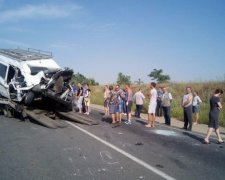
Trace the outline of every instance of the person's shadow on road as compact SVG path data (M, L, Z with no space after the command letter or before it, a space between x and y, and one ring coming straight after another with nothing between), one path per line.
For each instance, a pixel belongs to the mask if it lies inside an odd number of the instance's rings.
M202 143L203 141L203 139L202 138L195 135L187 132L183 132L184 135L196 140Z
M146 125L147 123L141 120L136 120L136 122L141 124L142 125Z
M104 114L102 117L102 122L105 122L111 124L112 122L112 120L110 116L106 116Z

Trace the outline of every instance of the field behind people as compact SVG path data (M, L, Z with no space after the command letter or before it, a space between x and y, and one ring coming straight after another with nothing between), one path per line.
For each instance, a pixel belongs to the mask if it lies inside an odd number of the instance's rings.
M200 115L199 122L202 123L207 124L208 122L209 104L209 100L215 89L218 88L224 89L225 82L218 82L214 81L212 82L203 82L199 83L195 82L187 83L176 83L162 84L158 84L157 87L162 86L166 86L171 93L173 97L173 101L171 107L171 116L180 120L183 121L183 110L181 106L181 101L183 96L185 92L185 88L190 86L193 90L198 91L199 95L203 102L201 105L200 110ZM103 98L104 86L93 86L92 89L92 93L91 102L92 104L103 105ZM148 99L149 89L148 85L132 85L133 92L136 92L140 87L146 97L146 98L142 112L147 114L147 108L149 100ZM225 96L224 94L221 99L222 104L224 107L221 111L220 116L220 125L225 127ZM135 107L134 103L132 108L134 111Z

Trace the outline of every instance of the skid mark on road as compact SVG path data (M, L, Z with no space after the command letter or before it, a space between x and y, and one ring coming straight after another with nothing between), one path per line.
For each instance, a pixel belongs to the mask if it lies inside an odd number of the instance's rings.
M91 133L80 127L70 122L66 121L67 123L77 129L93 138L98 141L114 150L123 155L131 160L144 167L150 171L165 179L170 180L174 180L176 179L163 172L154 167L140 159L130 154L110 143Z

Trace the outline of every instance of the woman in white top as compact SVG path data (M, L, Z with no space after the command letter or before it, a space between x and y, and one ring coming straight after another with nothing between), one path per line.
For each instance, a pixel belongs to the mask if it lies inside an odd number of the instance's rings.
M199 117L200 103L202 103L202 101L198 95L198 92L196 91L194 91L193 96L192 109L193 115L194 113L194 118L195 120L194 125L197 124L198 124Z
M156 108L157 104L157 90L155 89L156 87L156 83L154 82L153 81L150 85L151 90L149 96L150 96L150 100L148 108L148 124L145 126L149 128L154 127L155 117Z

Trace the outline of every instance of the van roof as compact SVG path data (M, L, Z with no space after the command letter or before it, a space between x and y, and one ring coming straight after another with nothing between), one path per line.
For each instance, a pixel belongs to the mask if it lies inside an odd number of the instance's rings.
M15 60L20 61L38 60L43 59L47 59L52 58L52 54L53 53L49 52L28 48L27 50L19 49L0 49L0 55L6 56Z

